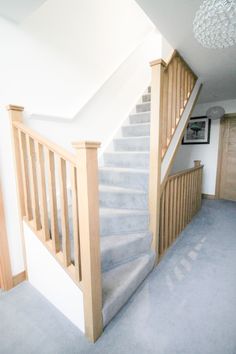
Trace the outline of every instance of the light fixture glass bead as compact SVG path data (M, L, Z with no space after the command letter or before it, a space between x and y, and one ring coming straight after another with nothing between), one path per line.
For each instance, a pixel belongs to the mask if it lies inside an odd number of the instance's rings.
M193 29L195 37L204 47L209 48L223 48L231 46L236 44L236 0L204 0L202 4L196 14L195 18L193 22Z

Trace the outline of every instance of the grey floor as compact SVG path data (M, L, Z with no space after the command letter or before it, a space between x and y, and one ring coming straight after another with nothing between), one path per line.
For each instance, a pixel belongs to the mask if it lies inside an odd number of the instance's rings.
M180 236L178 240L169 250L159 265L146 280L129 302L105 330L104 334L95 345L88 343L81 333L35 290L26 282L9 292L0 294L0 354L33 354L110 353L128 353L137 354L141 353L172 354L236 354L236 203L223 201L205 201L202 209Z

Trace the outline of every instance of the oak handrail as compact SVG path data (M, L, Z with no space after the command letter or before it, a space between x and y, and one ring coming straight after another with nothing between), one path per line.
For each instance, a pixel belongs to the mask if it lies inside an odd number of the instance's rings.
M23 107L9 105L8 109L12 127L17 175L22 218L82 291L83 295L85 328L85 333L93 342L100 336L103 328L102 319L102 295L100 249L99 218L98 172L97 150L101 143L93 142L78 142L73 144L76 154L72 154L37 133L23 123ZM71 223L69 210L71 210Z

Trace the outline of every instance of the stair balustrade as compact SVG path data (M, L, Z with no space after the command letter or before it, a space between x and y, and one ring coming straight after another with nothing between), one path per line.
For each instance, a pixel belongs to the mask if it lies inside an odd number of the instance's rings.
M23 107L8 106L12 128L18 186L19 199L22 218L38 237L73 280L81 289L83 293L85 321L85 333L94 342L102 332L102 298L99 223L98 169L97 158L97 150L101 143L93 142L83 142L73 143L76 153L75 155L71 154L38 134L23 123Z
M166 153L171 143L178 126L195 86L198 78L177 51L174 52L168 64L161 59L154 61L150 63L152 71L151 92L151 107L150 142L150 164L149 187L150 230L153 235L153 248L158 256L159 253L159 237L160 215L160 209L161 193L165 186L167 174L163 179L161 173L162 163ZM174 154L168 165L168 171L170 170L174 159ZM181 133L178 137L179 144L184 134L183 129ZM188 119L191 117L189 113Z
M201 207L202 193L202 180L203 164L202 166L198 160L194 162L194 167L186 170L181 171L169 177L168 178L161 196L160 213L160 222L159 245L159 256L161 257L171 245Z

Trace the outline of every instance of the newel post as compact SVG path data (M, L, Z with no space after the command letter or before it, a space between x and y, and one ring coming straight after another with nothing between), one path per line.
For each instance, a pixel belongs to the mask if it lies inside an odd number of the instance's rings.
M163 60L157 60L150 63L152 73L151 86L151 113L150 136L150 165L149 188L149 199L150 221L150 231L152 232L153 238L152 246L158 258L159 242L160 209L161 193L161 143L162 125L163 103L163 79L164 69L166 65Z
M194 160L194 167L200 167L201 165L201 160Z
M21 217L26 215L25 214L24 195L23 186L22 175L21 166L20 149L20 145L19 141L18 132L14 127L14 122L22 122L23 120L23 114L24 108L20 106L12 105L7 106L7 108L9 112L9 115L12 133L12 144L14 152L14 156L17 181L17 186L19 202Z
M101 272L100 249L99 214L98 172L97 153L100 143L94 142L79 142L72 145L76 149L77 159L77 177L78 195L79 217L80 250L81 254L81 266L84 309L85 333L93 343L101 334L103 329L102 316L102 295Z

